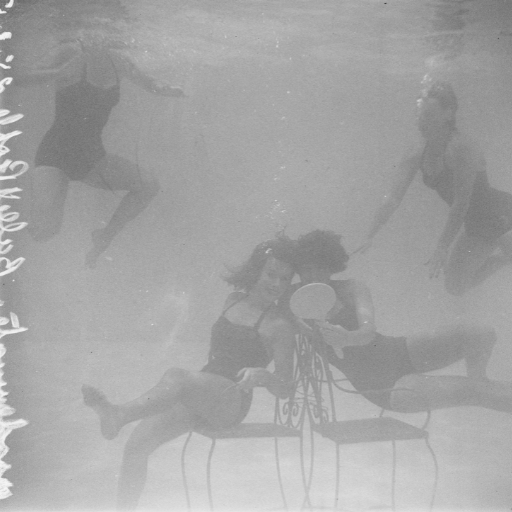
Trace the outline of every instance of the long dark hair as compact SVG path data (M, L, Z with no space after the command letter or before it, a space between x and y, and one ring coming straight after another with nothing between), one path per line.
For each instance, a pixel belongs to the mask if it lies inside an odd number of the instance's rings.
M303 265L308 264L315 264L327 269L333 274L345 270L349 259L349 256L341 244L341 236L332 231L324 230L315 230L299 237L297 243L297 264L299 268Z

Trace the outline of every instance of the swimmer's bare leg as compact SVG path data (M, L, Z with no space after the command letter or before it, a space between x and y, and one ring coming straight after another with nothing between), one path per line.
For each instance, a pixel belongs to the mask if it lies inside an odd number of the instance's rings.
M196 414L208 420L210 425L222 427L230 424L235 420L239 413L241 405L241 392L233 382L223 377L205 372L192 372L178 368L169 368L156 385L139 397L120 405L111 404L101 391L91 386L86 385L82 386L83 401L99 415L102 436L110 440L116 437L123 426L134 421L168 412L180 403Z
M67 194L69 183L69 179L63 171L57 168L49 166L40 166L35 168L31 174L32 178L31 182L30 219L28 230L35 241L44 241L48 240L54 236L60 231L63 219L65 201Z
M84 385L82 388L82 392L85 405L89 406L98 414L100 421L100 426L103 437L109 440L114 439L117 435L122 426L119 407L110 403L102 392L91 386Z
M90 407L99 415L101 432L104 438L110 440L115 438L123 426L133 421L164 413L176 405L188 376L186 370L176 369L169 369L156 385L138 398L121 405L115 405L109 402L101 391L91 386L83 385L82 392L85 405Z
M122 199L106 227L101 229L94 230L91 235L93 246L86 256L86 263L88 267L93 268L95 267L98 257L107 249L114 238L123 228L128 222L138 216L150 203L158 191L158 185L154 183L144 183L135 191L129 191Z
M431 410L435 409L466 406L476 406L512 414L512 383L508 382L487 380L475 380L468 377L453 375L438 375L410 374L398 380L395 385L396 390L391 395L391 406L392 410L411 413L425 411L427 407Z
M179 404L166 412L143 420L135 427L125 445L122 464L118 483L117 502L116 510L135 510L145 485L147 477L148 465L148 460L151 454L160 446L190 431L195 424L196 416L192 414L183 406Z
M86 265L91 268L95 267L98 258L109 246L116 235L123 229L126 224L135 218L147 207L158 192L159 186L157 179L148 176L147 172L139 170L134 164L123 158L115 155L107 155L86 178L85 183L98 188L116 190L124 190L128 191L121 201L108 223L104 228L92 231L92 247L86 256Z
M444 270L445 278L445 288L451 294L457 296L461 296L472 288L480 284L491 275L504 266L505 262L502 255L495 253L498 246L497 241L492 241L477 237L470 237L463 231L457 239L451 252L449 260Z
M461 359L465 360L467 371L467 376L475 380L487 380L486 369L496 341L496 334L493 328L487 326L471 325L453 325L449 326L442 326L431 332L411 335L407 337L407 348L411 362L416 372L423 373L445 368Z

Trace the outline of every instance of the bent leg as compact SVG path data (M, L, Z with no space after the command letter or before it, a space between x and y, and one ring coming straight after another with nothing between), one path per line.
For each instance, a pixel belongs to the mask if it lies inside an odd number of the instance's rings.
M167 371L157 385L136 399L121 405L112 405L99 390L89 386L82 386L85 404L92 408L99 416L102 434L106 439L112 439L116 437L122 427L128 423L155 415L165 413L179 404L183 405L195 414L205 419L214 427L222 427L232 424L239 415L241 407L241 392L232 381L223 377L204 372L192 372L177 368L172 368Z
M428 408L433 409L446 408L462 406L477 406L512 414L512 383L495 381L477 380L462 376L445 376L419 375L413 374L400 378L395 385L396 391L392 392L390 396L391 407L393 411L411 413L424 411Z
M456 242L451 252L449 260L445 270L445 288L450 294L458 296L462 295L470 289L480 284L491 275L511 261L502 254L493 254L498 247L498 243L481 238L467 236L466 232L462 232Z
M93 247L86 257L87 266L94 267L98 257L106 250L114 238L124 227L130 221L139 215L149 204L158 192L159 185L156 179L126 159L115 155L106 155L87 176L84 182L97 188L116 190L127 190L126 194L122 199L105 228L94 231L92 235Z
M419 373L441 369L465 358L468 378L477 379L486 379L486 367L497 339L494 329L490 327L476 326L448 326L439 328L432 333L409 336L406 341L410 359L415 370Z
M63 171L57 168L48 166L40 166L35 168L32 174L32 189L30 222L28 228L35 241L45 241L53 237L60 231L62 223L65 201L69 183L69 179Z
M118 487L117 510L134 510L138 503L147 479L147 469L149 456L161 445L176 438L192 429L197 418L181 405L177 405L169 411L141 421L133 431L125 445Z

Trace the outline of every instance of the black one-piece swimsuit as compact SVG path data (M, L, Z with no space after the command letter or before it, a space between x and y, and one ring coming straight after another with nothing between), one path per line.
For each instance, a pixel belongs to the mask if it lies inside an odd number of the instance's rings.
M84 65L82 77L78 82L57 90L55 101L55 116L54 123L45 135L37 151L35 159L35 165L56 167L66 173L70 180L82 180L106 154L101 138L103 129L108 121L112 109L118 104L120 97L120 86L118 78L117 84L107 89L96 86L87 81L87 69Z
M264 346L258 330L268 309L264 311L254 326L237 325L229 321L225 316L226 312L245 297L242 297L225 309L222 314L212 327L210 350L207 363L201 371L223 376L235 382L238 380L238 373L244 368L265 368L271 363L271 358ZM252 391L242 394L242 402L241 413L236 422L242 421L250 409L252 398Z

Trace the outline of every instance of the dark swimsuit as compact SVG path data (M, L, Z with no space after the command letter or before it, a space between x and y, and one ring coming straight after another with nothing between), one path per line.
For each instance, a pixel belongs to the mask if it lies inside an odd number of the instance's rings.
M35 159L35 165L56 167L66 173L70 180L82 180L106 154L101 138L102 131L106 124L112 109L117 105L120 99L120 90L119 77L116 85L106 89L93 85L87 81L87 68L85 65L82 76L78 82L57 90L55 101L55 119L53 125L45 135L37 151Z
M479 171L476 176L468 209L464 221L465 231L469 236L483 238L492 241L496 240L512 228L512 195L506 192L492 188L489 184L487 175L485 171ZM443 170L434 176L427 174L423 168L423 153L420 166L424 184L437 192L442 199L450 206L454 203L454 171L445 165Z
M405 337L392 337L376 333L375 337L369 344L348 346L343 348L343 359L338 356L330 345L324 344L329 362L344 374L357 391L361 392L368 400L383 408L390 409L390 392L386 391L375 393L363 393L368 390L385 390L393 388L397 380L404 376L415 372L408 353ZM332 281L331 285L337 292L338 299L342 302L342 307L334 316L327 321L332 324L341 326L350 331L358 330L359 326L354 298L349 292L343 293L349 281Z
M225 317L225 313L232 307L243 299L245 294L224 310L222 314L212 327L210 350L207 363L200 371L220 375L235 382L239 379L238 372L244 368L266 368L272 360L264 346L258 330L268 309L263 312L254 326L249 326L234 324ZM243 420L249 410L252 399L252 391L242 393L242 404L240 415L237 419L237 423Z

